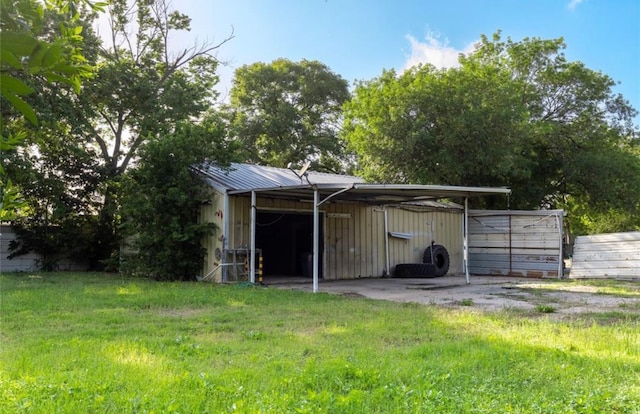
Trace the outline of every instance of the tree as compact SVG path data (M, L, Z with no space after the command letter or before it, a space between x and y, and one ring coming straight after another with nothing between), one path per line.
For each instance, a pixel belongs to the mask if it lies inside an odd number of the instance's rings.
M215 73L218 61L213 53L233 36L215 44L205 43L178 50L172 49L168 39L173 31L189 29L190 19L185 15L171 9L166 0L113 0L107 9L109 25L108 43L102 43L87 26L84 48L88 61L96 67L93 77L83 84L81 93L73 94L62 86L50 91L35 103L50 116L47 122L42 122L32 142L37 149L23 158L42 176L56 177L66 183L57 188L65 192L78 188L78 214L95 220L88 248L92 268L103 268L105 263L119 248L119 193L121 177L138 157L138 150L144 142L172 134L177 124L186 120L197 120L218 96L213 88L218 79ZM59 206L61 194L33 186L31 202L39 205L36 211L51 211L53 206ZM73 221L64 215L67 207L57 209L59 215L49 214L48 222L59 227ZM70 163L57 155L61 151L73 155L82 174L69 174ZM32 222L43 219L32 215L25 220ZM68 178L81 176L84 180L69 182ZM83 21L89 26L94 16L90 15Z
M25 207L17 188L5 172L6 157L25 141L28 133L22 119L26 119L31 125L38 125L38 115L34 109L23 97L33 94L35 90L29 83L35 79L50 85L60 82L70 85L77 91L80 86L81 79L88 77L89 71L77 42L82 39L82 28L78 21L77 5L74 1L52 0L42 3L32 0L3 0L0 4L0 25L2 36L0 44L0 89L2 100L2 116L0 120L0 221L8 221L16 218L17 210ZM66 17L61 23L55 36L48 40L37 39L45 21L45 12ZM100 10L102 3L90 4L93 10Z
M209 200L210 193L200 180L191 174L191 166L207 162L215 162L223 166L231 159L233 148L224 143L224 131L219 120L211 118L200 124L181 122L173 133L158 139L150 139L140 147L140 161L128 175L124 182L125 187L122 211L125 233L129 237L131 254L125 259L128 271L161 280L194 280L202 266L205 253L201 240L213 231L212 223L198 223L201 205Z
M101 167L92 155L66 141L40 139L35 141L36 145L48 142L46 153L25 156L24 152L11 155L7 171L22 188L22 194L28 206L25 212L14 221L18 242L13 244L10 258L31 252L38 252L42 258L40 267L46 270L55 270L60 259L69 258L83 262L90 260L98 254L99 245L96 245L98 225L97 213L101 206L99 191L102 182ZM34 137L30 137L27 142L34 143ZM45 134L43 129L36 137ZM45 130L53 129L49 125Z
M305 161L313 161L314 168L335 171L343 170L344 145L338 135L342 118L341 105L349 99L348 83L320 62L303 60L299 62L293 62L286 59L278 59L269 64L259 63L243 66L236 70L231 95L231 103L228 109L232 136L243 144L246 161L273 166L285 167L288 163L301 164Z
M579 203L590 212L615 210L637 215L640 177L636 134L632 121L635 111L622 97L611 92L614 82L606 75L589 69L579 62L568 62L561 50L565 47L562 40L525 39L519 42L503 41L498 33L490 40L485 36L469 56L460 56L460 67L440 70L426 64L399 75L392 71L385 72L378 78L358 84L351 102L345 105L344 136L358 156L358 168L368 179L459 185L510 186L513 190L511 208L567 207L569 203ZM488 200L484 206L493 207L492 200Z

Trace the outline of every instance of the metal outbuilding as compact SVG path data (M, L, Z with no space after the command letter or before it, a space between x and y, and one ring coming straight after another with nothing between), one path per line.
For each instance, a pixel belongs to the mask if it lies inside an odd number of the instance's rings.
M319 278L333 279L382 276L389 274L396 264L421 261L423 250L434 241L449 248L452 272L464 272L469 282L468 255L468 198L510 194L510 189L501 187L472 187L428 185L382 184L366 183L359 177L245 164L233 164L225 169L211 164L193 168L212 190L210 203L202 207L201 220L216 223L217 233L203 242L209 253L200 279L226 281L237 275L238 263L247 262L247 279L255 283L259 259L257 253L264 257L265 274L308 276L313 279L313 290L317 292ZM434 202L441 199L462 199L463 205L458 207Z

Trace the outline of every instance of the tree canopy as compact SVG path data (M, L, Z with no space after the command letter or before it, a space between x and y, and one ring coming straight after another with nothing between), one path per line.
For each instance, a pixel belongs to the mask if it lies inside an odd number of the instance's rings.
M341 107L349 98L348 83L322 63L315 61L292 62L286 59L277 59L269 64L257 63L243 66L236 70L229 109L230 129L233 139L237 139L245 150L245 160L249 162L280 167L285 167L288 163L301 164L307 161L313 162L312 167L320 170L339 171L343 170L344 145L339 136L342 119Z
M613 93L614 80L599 72L593 71L580 62L566 61L563 39L546 40L533 38L515 42L510 39L503 41L498 33L490 39L484 36L471 54L460 57L460 67L442 70L425 64L400 74L386 70L380 77L357 84L352 100L345 105L344 138L358 155L358 171L370 180L459 185L510 186L513 190L510 208L555 207L582 210L582 215L616 211L626 217L626 227L640 226L638 215L640 195L640 164L637 135L632 122L636 112L620 95ZM581 219L575 216L576 227Z
M145 141L173 133L177 124L186 120L197 121L212 105L217 96L214 86L218 80L216 70L218 62L214 52L232 36L214 44L195 44L191 47L176 49L169 43L170 32L189 30L190 18L174 10L166 0L139 1L113 0L105 10L109 26L108 41L104 41L95 34L91 26L97 15L82 11L82 47L87 63L93 67L93 75L78 91L61 84L54 85L34 84L42 93L29 102L42 115L39 125L30 131L27 147L14 163L13 175L18 179L32 207L32 213L20 219L21 226L34 236L35 245L43 245L36 229L53 225L66 229L69 221L86 223L81 227L91 229L87 237L85 256L91 258L92 267L101 269L105 260L118 250L120 178L138 157L138 149ZM46 38L56 31L61 17L45 15L46 22L37 37ZM66 243L52 242L44 245L65 247ZM70 233L81 231L77 228Z
M51 87L60 82L69 85L76 91L80 90L80 80L90 75L90 68L81 52L82 30L76 3L70 0L51 0L44 3L32 0L3 0L0 4L0 24L2 39L0 43L0 85L2 114L0 118L0 222L15 219L17 210L26 207L17 188L5 172L5 164L9 154L15 151L18 146L23 144L28 135L27 124L38 125L40 115L25 99L36 92L41 93L43 88L34 88L34 82ZM47 39L40 38L51 16L63 16L56 33ZM100 10L104 3L91 4L92 10Z

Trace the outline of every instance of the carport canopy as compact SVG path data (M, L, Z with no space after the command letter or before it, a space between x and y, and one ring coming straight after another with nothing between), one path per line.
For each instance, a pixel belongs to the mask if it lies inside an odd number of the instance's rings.
M403 184L377 184L361 183L341 184L312 183L301 185L249 189L229 190L229 195L255 192L267 197L275 198L312 201L316 191L321 200L320 204L330 199L343 201L360 202L369 204L380 205L442 199L447 198L468 198L492 195L507 195L511 193L511 189L504 187L477 187Z
M335 201L358 202L376 205L384 205L433 200L448 198L464 198L463 249L463 268L465 273L467 284L470 283L468 267L468 198L492 195L510 195L511 189L504 187L479 187L397 184L343 183L336 184L326 183L309 183L307 184L248 189L228 190L230 195L251 193L251 252L250 281L255 283L255 234L256 212L256 195L273 198L313 202L314 209L313 218L313 292L318 292L319 264L319 207L324 203L330 200Z

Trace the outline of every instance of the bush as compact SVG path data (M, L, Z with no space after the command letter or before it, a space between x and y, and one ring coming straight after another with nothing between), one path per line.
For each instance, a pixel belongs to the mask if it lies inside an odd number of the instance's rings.
M180 124L172 135L149 141L141 148L140 159L135 169L129 173L125 180L122 212L124 233L128 241L122 270L160 280L194 280L200 269L206 252L201 245L202 238L212 233L214 227L212 223L198 223L198 217L201 205L209 200L209 190L190 171L192 165L207 162L228 163L231 151L223 142L223 130L215 121L208 121L202 124Z

